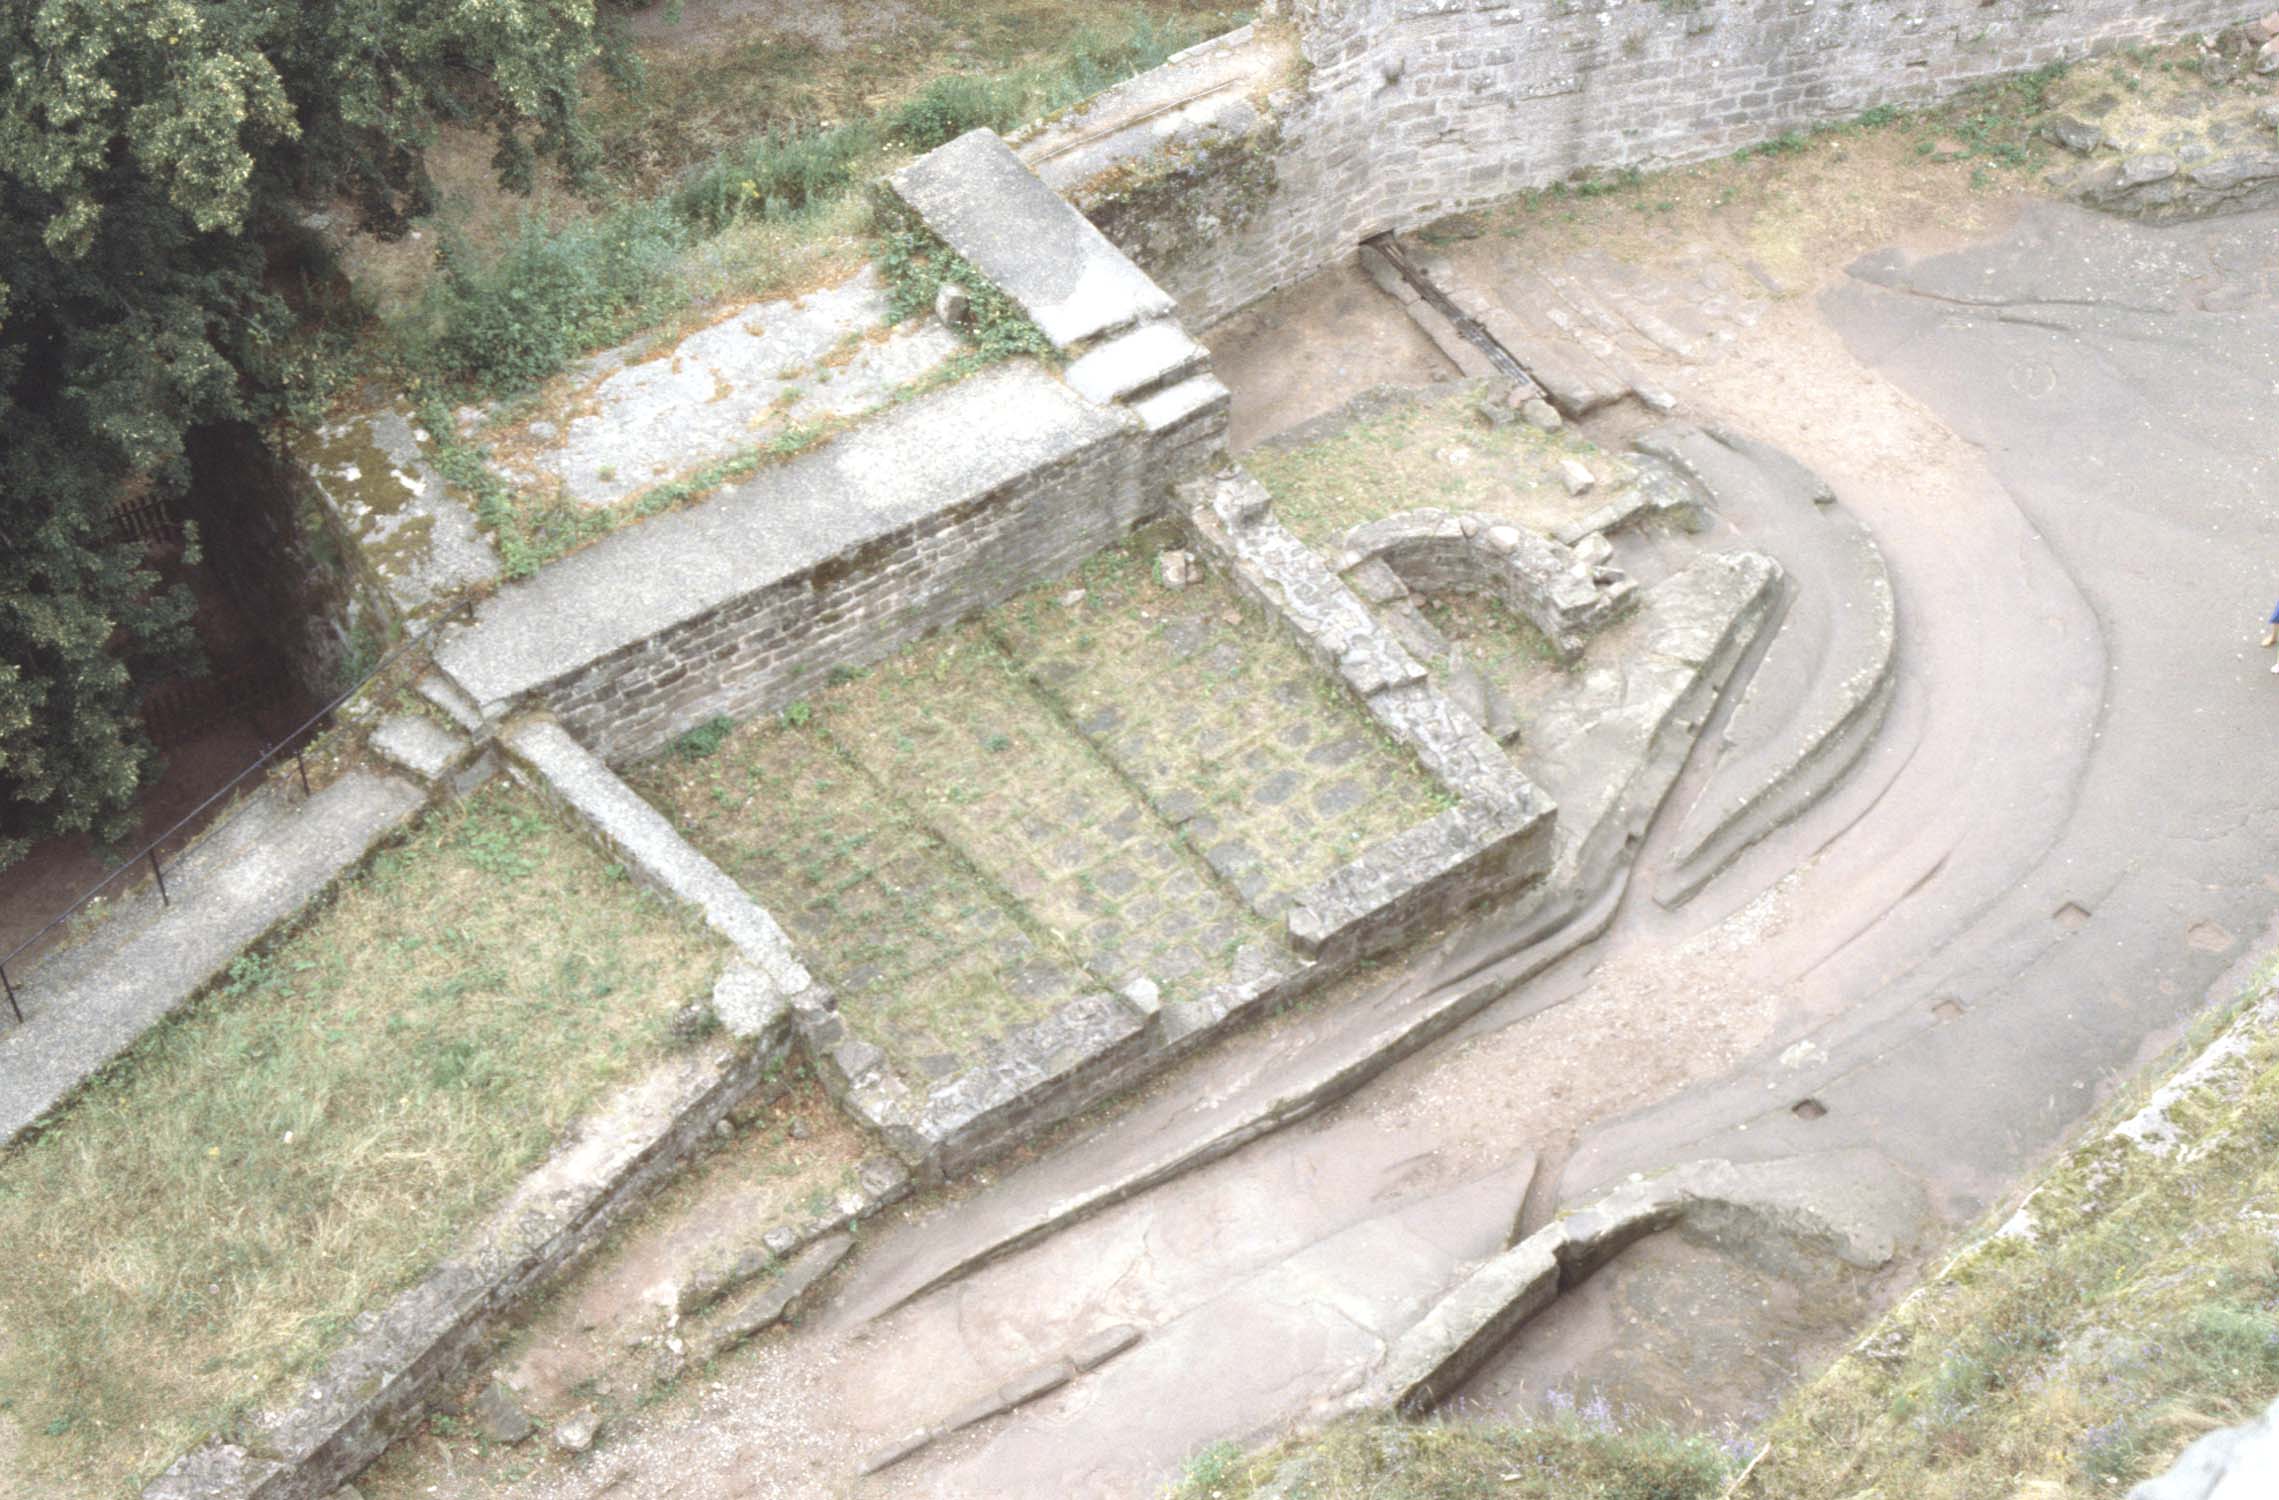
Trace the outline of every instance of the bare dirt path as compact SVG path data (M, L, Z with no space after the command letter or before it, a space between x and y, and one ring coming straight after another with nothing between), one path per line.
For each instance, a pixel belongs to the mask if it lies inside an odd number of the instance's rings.
M1721 419L1785 447L1823 474L1878 535L1899 584L1903 675L1880 742L1834 794L1675 912L1632 893L1607 934L1334 1110L1098 1216L874 1322L863 1318L910 1244L1064 1190L1083 1152L1128 1152L1110 1136L979 1191L932 1223L895 1227L853 1267L835 1310L716 1369L699 1387L617 1425L594 1454L531 1474L411 1444L364 1485L367 1496L1147 1495L1197 1447L1299 1416L1336 1391L1467 1261L1501 1244L1524 1197L1532 1220L1632 1173L1706 1155L1758 1160L1865 1147L1927 1191L1949 1225L1979 1212L2193 1011L2278 904L2279 788L2261 767L2279 692L2250 647L2279 540L2279 477L2250 434L2279 420L2279 235L2271 215L2154 232L2046 206L1985 203L1970 227L1852 269L1859 250L1901 238L1889 221L1816 228L1784 259L1766 236L1810 216L1709 219L1703 245L1597 241L1578 279L1626 266L1696 313L1703 336L1690 356L1633 338L1629 354L1668 379L1696 420ZM1841 1298L1819 1318L1750 1289L1744 1272L1663 1246L1627 1257L1477 1383L1490 1407L1592 1383L1703 1422L1747 1417L1858 1310ZM1319 389L1271 378L1248 431L1331 405L1401 338L1369 313L1360 353L1319 346L1336 324L1285 310L1221 340L1219 370L1245 401L1252 368L1314 368ZM1112 1321L1146 1327L1147 1341L1098 1372L856 1486L858 1457ZM1249 1086L1329 1011L1200 1061L1172 1084L1200 1100ZM1514 272L1575 251L1582 224L1455 247L1478 282L1529 287ZM1700 1359L1746 1347L1772 1350L1764 1377L1721 1404L1685 1398ZM1496 948L1493 922L1399 977L1416 994ZM1782 293L1736 303L1701 268L1769 258ZM1639 1328L1704 1309L1715 1338L1656 1348ZM1127 1119L1170 1132L1194 1113L1160 1095ZM1668 836L1667 815L1642 855L1648 873ZM1309 310L1350 291L1341 272Z

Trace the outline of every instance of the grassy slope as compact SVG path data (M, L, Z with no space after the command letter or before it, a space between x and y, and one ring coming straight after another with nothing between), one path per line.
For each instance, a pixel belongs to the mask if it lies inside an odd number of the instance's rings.
M119 1495L328 1347L353 1315L429 1266L612 1084L661 1054L674 1011L710 993L718 945L638 892L595 851L516 792L492 791L432 816L293 935L236 964L231 979L145 1038L38 1138L0 1158L0 1429L2 1494L21 1496Z

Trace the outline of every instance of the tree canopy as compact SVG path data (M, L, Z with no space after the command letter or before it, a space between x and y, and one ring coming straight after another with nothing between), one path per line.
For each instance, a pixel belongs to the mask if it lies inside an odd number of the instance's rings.
M110 539L108 513L125 486L186 482L185 436L204 423L272 418L308 381L268 264L303 202L351 200L369 225L388 233L430 205L421 156L439 122L489 128L499 143L494 163L510 186L525 182L541 155L577 162L588 150L579 123L580 76L599 48L593 0L0 0L0 866L38 837L68 830L120 837L153 754L136 721L138 675L193 654L187 598L160 585L139 544Z

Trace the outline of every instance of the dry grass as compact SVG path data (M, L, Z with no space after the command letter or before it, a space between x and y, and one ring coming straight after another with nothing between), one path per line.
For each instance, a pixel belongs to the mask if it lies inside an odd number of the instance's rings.
M335 1342L352 1316L422 1273L613 1083L662 1053L673 1012L708 993L719 963L716 943L639 893L592 849L518 793L494 791L430 817L406 843L383 853L300 931L236 965L230 981L144 1040L41 1135L0 1162L0 1427L20 1449L4 1493L24 1497L124 1495L202 1435L281 1388Z
M1489 427L1479 413L1484 389L1462 384L1393 393L1368 401L1350 424L1329 435L1292 443L1269 442L1245 454L1244 464L1274 498L1276 514L1291 530L1318 548L1331 548L1353 526L1418 508L1475 511L1547 533L1586 517L1635 474L1632 466L1618 455L1605 452L1569 429L1546 434L1515 420ZM1559 474L1559 459L1574 456L1591 468L1600 483L1581 497L1568 495Z
M1900 1305L1855 1351L1795 1398L1769 1430L1770 1450L1738 1494L1748 1500L1822 1500L1830 1495L1945 1500L2026 1494L2048 1500L2118 1494L2165 1468L2184 1445L2207 1430L2242 1420L2279 1395L2279 1153L2279 1036L2267 1033L2172 1113L2186 1148L2164 1157L2100 1134L2060 1163L2029 1201L2035 1237L1989 1240Z
M1167 1500L1429 1500L1711 1500L1724 1488L1732 1457L1713 1443L1660 1429L1625 1432L1606 1414L1591 1411L1536 1423L1404 1423L1386 1419L1343 1422L1312 1438L1277 1445L1247 1456L1226 1444L1191 1458L1180 1481L1164 1493Z
M1041 1017L1079 988L1071 961L1050 936L1036 932L1011 897L984 877L843 750L836 740L848 708L841 688L777 717L721 732L700 731L631 777L637 788L776 916L820 978L834 989L848 1023L914 1082L947 1075L976 1060L989 1039Z

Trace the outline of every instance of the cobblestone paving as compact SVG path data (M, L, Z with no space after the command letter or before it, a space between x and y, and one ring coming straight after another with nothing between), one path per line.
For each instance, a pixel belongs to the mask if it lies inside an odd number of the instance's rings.
M738 728L707 754L670 753L634 774L636 787L777 917L813 971L834 990L849 1024L915 1082L950 1077L979 1059L985 1042L1096 986L1059 942L1030 928L1013 902L904 810L882 785L841 751L822 723L834 710L827 704Z
M1433 816L1445 797L1409 754L1386 742L1341 685L1214 578L1173 593L1148 572L1163 541L1151 535L1095 558L1077 580L1035 591L996 613L991 622L1004 646L1097 748L1261 915L1279 918L1296 895L1386 836Z
M1021 905L1032 920L1054 933L1110 988L1142 976L1156 981L1167 1000L1184 998L1223 973L1234 951L1246 943L1273 940L1255 915L1230 898L1175 834L1041 698L1021 670L981 627L970 626L921 644L831 694L825 722L832 737L880 782L894 788L914 814Z

